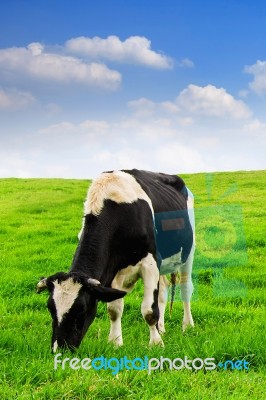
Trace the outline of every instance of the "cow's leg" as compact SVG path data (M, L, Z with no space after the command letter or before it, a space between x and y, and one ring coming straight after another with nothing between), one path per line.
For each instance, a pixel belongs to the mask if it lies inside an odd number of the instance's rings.
M108 339L109 342L113 342L116 346L122 346L123 344L122 331L122 327L121 322L124 306L124 300L125 299L121 298L107 304L107 308L111 323L109 336Z
M194 253L194 244L189 256L185 263L181 266L180 271L180 283L181 299L183 303L184 312L182 328L184 332L189 325L194 327L194 324L191 312L190 302L193 291L192 274L192 269Z
M191 191L188 189L188 198L187 202L188 214L191 225L193 232L193 243L191 251L188 258L185 263L181 266L180 271L180 280L181 298L183 302L184 314L182 327L184 332L189 325L194 327L193 318L191 312L190 302L193 291L192 274L192 270L195 247L195 227L194 204L194 197Z
M165 333L164 319L164 315L167 301L168 289L168 282L167 278L163 275L161 275L159 279L159 296L158 300L159 306L159 319L158 326L160 334Z
M108 341L113 343L117 346L123 346L122 330L122 326L121 322L124 306L124 300L125 299L121 298L107 304L107 308L110 319L110 331ZM137 266L133 267L131 266L118 272L112 283L112 287L117 289L122 290L129 292L132 290L135 284L139 277L138 270Z
M142 315L146 322L148 323L150 331L150 338L149 345L156 344L164 345L161 337L158 331L157 326L159 318L158 296L159 280L159 272L156 261L150 252L141 262L140 275L143 280L144 286L144 298L141 305L141 309Z

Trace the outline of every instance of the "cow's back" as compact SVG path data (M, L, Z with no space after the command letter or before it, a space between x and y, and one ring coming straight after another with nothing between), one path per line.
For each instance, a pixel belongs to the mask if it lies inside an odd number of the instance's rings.
M193 232L189 217L187 205L188 196L188 192L184 182L181 178L175 175L171 175L133 169L124 171L133 175L142 188L147 194L151 200L154 212L154 219L156 231L155 235L157 244L157 252L158 266L160 267L162 260L165 260L180 253L180 262L184 263L187 259L191 250L193 242Z
M187 209L187 190L184 181L179 177L175 175L170 175L161 173L157 173L141 170L134 169L130 170L125 171L134 177L151 200L154 212L158 213L176 210L183 210Z

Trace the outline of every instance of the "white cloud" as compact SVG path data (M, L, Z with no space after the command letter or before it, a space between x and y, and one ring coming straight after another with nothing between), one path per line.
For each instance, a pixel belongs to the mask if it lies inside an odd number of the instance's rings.
M132 110L135 116L139 118L144 117L144 118L151 117L158 117L158 114L164 114L173 115L178 114L180 110L178 106L174 102L168 101L159 102L157 103L146 98L138 98L140 99L129 101L127 104L130 110Z
M88 56L93 59L105 59L113 61L135 64L153 68L165 69L172 68L172 60L168 57L151 49L151 41L145 37L135 36L131 36L124 41L120 41L119 37L112 35L104 39L97 37L90 38L88 37L78 37L67 41L65 46L68 51L76 54Z
M85 131L92 132L97 133L95 134L100 134L104 133L108 130L109 126L109 125L106 121L102 120L85 120L85 121L79 124L78 126Z
M94 166L100 171L104 170L117 169L131 169L136 168L149 170L153 168L152 164L150 161L150 152L144 152L137 148L124 147L126 148L118 149L112 152L108 150L99 151L92 159Z
M260 143L265 145L266 141L266 123L259 120L260 119L255 118L244 125L243 130L246 132L255 139L255 140L260 142Z
M65 163L59 164L61 163L55 162L53 164L44 166L44 171L45 177L50 178L64 176L71 176L72 172L72 168ZM38 177L38 172L36 176Z
M262 130L266 131L266 123L261 122L259 119L253 119L248 123L244 125L244 128L249 131L252 132Z
M208 135L202 135L200 136L194 140L194 143L199 150L199 151L203 152L208 151L217 152L221 146L222 145L220 137Z
M103 109L102 118L94 119L82 119L78 122L72 116L53 119L54 123L25 135L19 126L18 132L13 135L8 132L4 137L0 151L0 175L5 176L59 177L88 178L97 176L101 171L122 168L137 168L154 170L169 173L189 173L206 171L262 168L265 157L263 150L265 146L265 123L255 118L248 118L251 113L243 101L237 100L223 89L219 89L211 85L204 87L190 85L181 92L174 101L168 100L157 102L144 97L128 102L128 109L126 113L107 118ZM57 112L57 104L50 104L51 112ZM32 50L38 54L42 49L34 45ZM207 119L211 115L220 119ZM28 125L26 132L30 130Z
M0 177L12 177L25 178L32 177L34 173L34 169L35 167L34 163L30 159L28 155L23 154L17 150L6 150L0 147Z
M70 120L48 126L38 131L34 131L21 139L8 136L6 148L0 148L0 176L50 177L81 178L86 179L97 176L101 171L124 168L133 168L147 169L169 173L188 173L221 170L231 170L256 168L261 170L265 158L263 147L263 130L265 133L265 123L257 120L247 120L243 129L243 123L224 128L219 125L216 129L209 128L200 119L196 127L184 124L176 123L182 116L169 115L167 119L158 113L156 118L128 115L115 120L84 120L77 123ZM230 138L230 146L227 145Z
M170 101L165 101L160 103L159 104L160 108L163 112L164 111L169 114L178 114L180 111L179 107L174 103Z
M236 119L248 118L251 114L251 112L246 104L242 100L237 100L224 89L222 88L217 88L211 84L203 87L190 84L187 88L182 91L177 98L176 102L179 107L191 113L196 114L209 116L222 117L227 116Z
M147 114L146 119L143 115L139 115L134 113L133 117L126 118L113 124L112 129L113 127L114 132L124 132L124 136L129 137L134 137L139 140L142 141L143 145L148 145L150 148L154 144L161 140L167 140L177 135L178 129L177 124L172 122L171 118L165 118L159 114L155 117L151 117Z
M155 102L146 98L141 98L128 102L129 109L133 111L134 116L138 118L148 118L150 117L157 118L161 115L166 115L170 118L175 118L175 122L182 126L188 126L194 123L195 116L206 117L229 117L236 120L247 119L252 115L251 111L247 105L241 100L236 99L222 88L217 88L211 84L204 87L193 85L191 84L179 94L174 101L169 101Z
M44 46L41 43L37 42L32 42L34 43L30 43L27 47L29 51L30 49L30 53L31 52L33 56L37 56L42 54L44 50Z
M68 121L64 121L56 124L53 124L45 128L38 130L36 140L40 140L45 142L44 145L45 147L50 146L53 144L56 146L60 145L64 149L69 147L70 149L77 146L86 146L92 141L96 142L101 141L102 137L108 132L109 125L107 121L101 120L85 120L81 122L76 124Z
M254 76L254 79L249 85L252 90L259 94L262 94L266 92L266 61L262 61L258 60L255 64L249 66L245 66L244 68L244 72L250 74Z
M44 108L48 116L53 116L58 114L62 112L62 108L57 104L53 103L48 103Z
M121 82L121 73L110 69L106 65L99 63L87 63L75 57L48 52L46 52L45 47L39 43L31 43L27 47L0 49L0 72L6 77L13 79L25 75L39 80L57 82L65 84L73 83L88 86L98 86L107 89L115 90Z
M180 67L189 68L194 68L195 65L193 61L188 58L186 58L182 59L182 60L178 62L178 66Z
M192 147L188 145L187 146L177 141L174 141L169 143L158 148L156 152L156 159L159 165L163 165L166 170L182 172L207 171L211 169L211 166L208 166L204 161L201 154L197 150Z
M239 97L243 98L247 98L249 94L249 91L245 89L243 89L238 92Z
M35 99L30 93L16 90L17 89L0 89L0 110L15 110L19 109L24 108L32 104L36 101Z
M74 133L76 126L76 125L70 122L66 121L62 121L62 122L48 126L48 127L40 129L39 132L40 133L43 135L51 136L54 135L54 136L65 135L69 133L67 132Z
M140 99L130 101L127 103L128 107L132 110L135 116L139 118L144 116L144 118L153 116L156 107L156 103L148 99L144 98L140 98Z

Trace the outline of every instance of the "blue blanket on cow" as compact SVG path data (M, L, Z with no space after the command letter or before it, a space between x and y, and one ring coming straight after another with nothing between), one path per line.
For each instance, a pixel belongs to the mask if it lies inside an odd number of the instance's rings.
M155 227L155 233L157 249L157 262L160 274L175 273L180 265L186 262L192 248L193 242L193 229L194 221L190 221L189 213L191 210L186 209L184 210L180 210L155 213L154 217ZM191 192L188 193L193 196Z

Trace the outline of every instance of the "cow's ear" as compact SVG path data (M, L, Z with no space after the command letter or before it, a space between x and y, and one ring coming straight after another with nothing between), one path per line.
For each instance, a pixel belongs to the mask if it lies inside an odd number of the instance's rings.
M124 297L127 293L127 292L112 288L105 287L101 286L97 286L92 289L92 292L96 299L97 299L104 302L111 302L120 298Z

